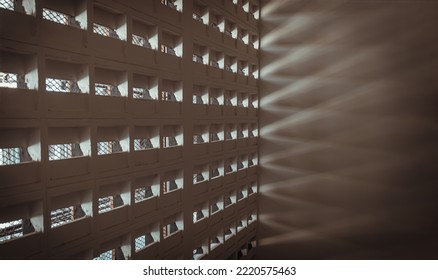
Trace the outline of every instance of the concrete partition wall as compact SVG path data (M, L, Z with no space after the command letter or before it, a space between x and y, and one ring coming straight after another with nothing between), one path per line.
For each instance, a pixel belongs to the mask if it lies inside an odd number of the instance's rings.
M257 185L256 166L246 167L236 176L237 156L246 156L258 150L258 141L249 141L248 133L236 140L237 123L245 129L258 123L256 112L247 115L250 103L244 102L237 108L236 98L224 109L224 90L258 96L256 80L249 84L245 75L236 80L237 73L225 73L224 60L226 54L235 69L237 60L257 63L257 50L249 41L237 44L237 37L224 35L225 22L233 22L233 30L245 30L250 34L259 34L255 18L231 1L154 0L102 1L85 0L75 1L30 0L24 1L4 0L0 9L1 42L0 47L0 155L0 223L7 223L7 228L1 230L0 259L80 259L84 258L115 259L193 259L193 250L202 247L202 259L237 257L242 245L234 241L250 242L255 235L244 230L234 233L232 238L214 247L214 254L210 255L209 242L231 224L254 211L255 195L240 204L238 210L235 203L225 211L221 208L210 221L210 202L217 198L222 206L225 193L237 186L236 180L245 181L251 176ZM193 222L193 212L200 204L204 218L197 223ZM225 162L229 157L233 163L234 173L224 175ZM232 126L233 139L225 142L224 125ZM202 172L203 179L195 183L193 175ZM204 139L195 144L194 135ZM192 102L197 94L202 102Z

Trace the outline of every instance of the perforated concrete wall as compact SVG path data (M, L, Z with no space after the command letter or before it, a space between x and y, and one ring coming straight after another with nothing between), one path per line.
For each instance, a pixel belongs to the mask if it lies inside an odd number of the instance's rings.
M93 259L245 259L254 257L256 244L258 177L258 5L256 1L102 1L50 1L28 0L18 1L0 0L1 51L0 58L0 144L1 154L0 177L0 257L6 259Z

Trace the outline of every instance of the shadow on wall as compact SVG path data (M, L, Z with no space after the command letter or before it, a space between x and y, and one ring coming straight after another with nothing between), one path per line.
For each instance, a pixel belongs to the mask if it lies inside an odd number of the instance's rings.
M261 132L260 215L258 259L438 259L438 140L438 36L436 32L438 3L411 1L292 1L270 0L265 2L262 9L261 98Z

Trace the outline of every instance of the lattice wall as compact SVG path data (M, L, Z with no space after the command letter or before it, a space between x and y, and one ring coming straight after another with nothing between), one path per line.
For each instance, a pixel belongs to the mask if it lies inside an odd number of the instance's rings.
M1 26L15 26L2 31L0 82L0 177L0 257L26 259L70 258L89 259L201 259L252 258L255 250L257 212L258 98L258 40L257 1L166 1L27 1L25 6L19 1L0 0Z

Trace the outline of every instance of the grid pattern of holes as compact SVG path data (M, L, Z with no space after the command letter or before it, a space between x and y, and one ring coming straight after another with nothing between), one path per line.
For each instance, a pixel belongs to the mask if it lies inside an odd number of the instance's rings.
M68 80L51 78L47 78L46 81L46 91L55 92L62 92L77 93L81 93L81 91L79 87L77 82L72 80Z
M14 9L14 1L12 0L0 0L0 8L2 8L6 9L11 10L13 11Z
M51 227L54 228L71 222L77 219L81 218L85 216L85 213L82 208L81 205L75 205L77 206L73 206L62 208L61 208L51 211Z
M69 209L72 207L68 208L64 208L64 212L67 210L65 209ZM104 253L110 252L111 251L108 251ZM0 6L2 4L0 1ZM63 80L66 81L68 80ZM57 209L60 210L62 209ZM12 4L13 6L13 3ZM80 92L80 91L79 90L79 92ZM49 156L50 158L50 155ZM202 174L201 175L202 177ZM18 221L18 220L17 219L17 221Z
M202 173L201 172L197 172L199 173L194 174L193 179L193 183L196 184L201 182L205 180L205 179Z
M193 61L199 63L204 64L203 58L202 56L197 54L193 54Z
M150 44L148 39L138 35L132 34L132 44L143 47L150 48L150 49L152 48Z
M145 186L147 187L143 187L135 189L135 193L134 197L135 203L138 203L147 199L154 196L151 186Z
M201 134L197 134L193 136L193 142L194 144L198 144L205 143L205 140L204 140L202 135Z
M27 85L25 81L25 75L23 74L8 73L0 72L0 87L13 88L23 89L27 89Z
M141 236L135 239L135 251L137 252L143 249L154 242L154 240L151 234L149 233L146 234Z
M134 149L135 151L142 150L152 149L154 148L150 139L134 139Z
M113 249L109 250L100 254L100 255L94 258L94 260L111 260L115 259L115 251L116 250Z
M149 89L145 88L141 88L135 87L133 89L133 98L136 99L146 99L151 100L153 99L150 94Z
M58 160L67 159L78 156L82 156L82 153L80 149L80 145L78 144L57 144L53 145L49 145L49 160Z
M175 137L173 136L169 136L167 137L163 137L163 147L171 147L178 146L178 143Z
M57 209L53 211L51 211L51 226L52 228L60 226L64 224L69 223L74 220L74 216L73 215L74 211L74 207L72 206L70 207Z
M122 152L123 151L119 141L115 140L111 140L111 141L102 142L98 142L97 145L97 154L100 155L104 155L113 153Z
M21 160L22 148L16 147L18 148L0 148L0 156L1 162L0 160L1 165L8 165L17 164L21 162Z
M23 220L21 219L17 219L19 220L16 220L4 223L0 223L0 242L2 242L22 236L23 236Z
M78 21L76 21L75 17L74 17L70 15L55 11L45 8L43 8L43 18L50 21L61 24L70 26L79 27L80 27L80 25Z
M95 23L93 23L93 32L100 35L116 39L120 39L117 33L114 29Z
M95 86L95 94L101 96L121 96L121 94L117 86L116 85L106 84L96 83Z

